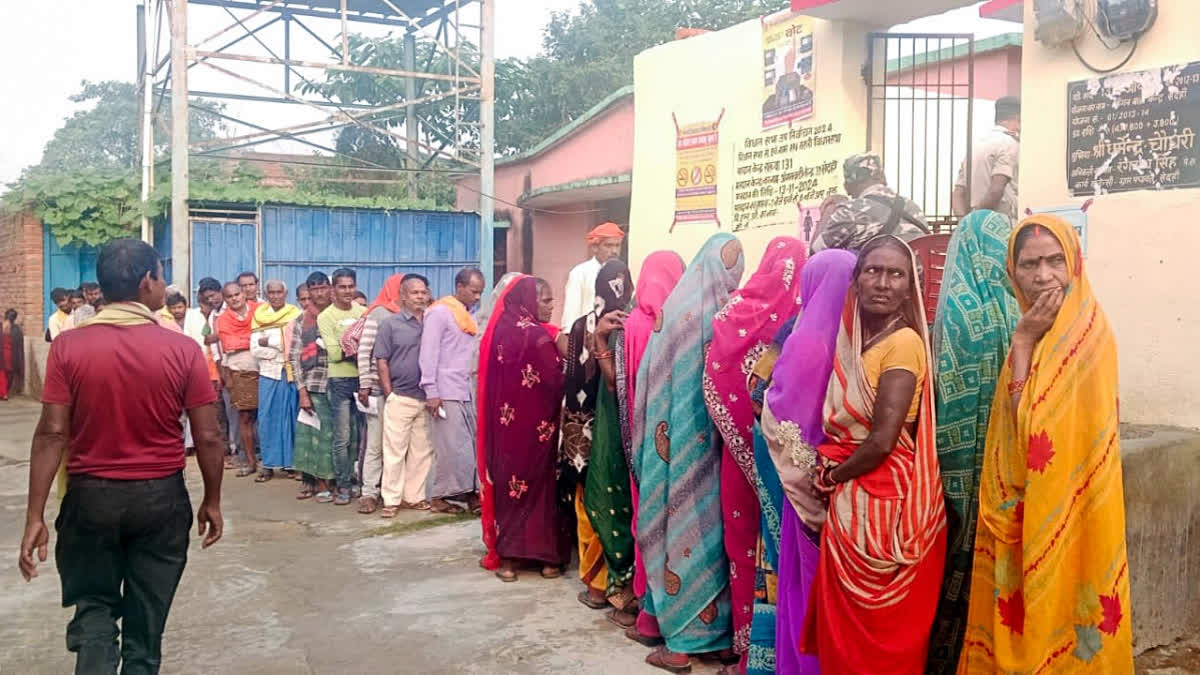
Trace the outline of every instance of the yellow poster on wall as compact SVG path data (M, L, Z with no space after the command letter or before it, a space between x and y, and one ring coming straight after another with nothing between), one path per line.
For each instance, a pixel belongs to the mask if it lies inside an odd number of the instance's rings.
M814 21L808 17L785 13L762 18L762 43L764 74L764 97L762 107L762 127L766 129L813 117L814 111Z
M674 220L669 231L682 222L715 222L719 227L717 190L719 125L724 114L723 110L715 121L696 123L680 127L678 119L672 114L676 130L676 167Z

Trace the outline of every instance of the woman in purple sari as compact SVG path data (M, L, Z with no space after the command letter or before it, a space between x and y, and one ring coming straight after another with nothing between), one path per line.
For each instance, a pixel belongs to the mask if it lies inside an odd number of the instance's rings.
M809 591L819 561L819 535L827 509L812 488L812 472L817 457L815 447L825 440L822 415L831 371L839 323L857 257L848 251L832 249L815 254L807 263L801 276L802 310L772 372L772 384L765 397L760 426L773 466L758 463L760 473L777 473L784 495L778 556L778 581L775 629L775 670L782 675L819 673L816 657L800 654L798 646L809 601Z
M492 484L490 508L484 508L484 529L490 557L498 556L502 562L496 575L505 582L517 580L516 566L521 562L541 563L543 577L561 576L561 568L569 559L569 542L563 539L556 489L556 462L563 383L562 365L555 342L538 319L538 296L535 278L523 276L513 282L502 297L481 344L480 390L481 394L480 441L487 474Z

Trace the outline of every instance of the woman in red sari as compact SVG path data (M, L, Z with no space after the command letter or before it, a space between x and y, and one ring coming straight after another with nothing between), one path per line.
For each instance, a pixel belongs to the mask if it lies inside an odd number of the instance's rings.
M24 363L23 336L21 328L17 323L17 314L16 309L6 309L3 320L0 324L0 400L7 400L9 393L20 394L23 390Z
M506 582L517 580L516 564L531 561L541 564L543 577L561 576L561 568L569 559L569 542L563 539L556 489L556 466L560 411L563 388L562 365L555 342L539 320L537 284L532 277L521 276L503 290L481 343L478 406L479 432L477 449L483 496L483 540L489 551L480 564Z
M936 448L928 336L913 253L902 240L888 234L871 240L861 251L840 324L825 406L826 442L820 445L814 488L830 498L830 510L822 533L820 557L801 643L802 652L817 654L822 674L910 674L923 672L942 577L946 543L946 516Z

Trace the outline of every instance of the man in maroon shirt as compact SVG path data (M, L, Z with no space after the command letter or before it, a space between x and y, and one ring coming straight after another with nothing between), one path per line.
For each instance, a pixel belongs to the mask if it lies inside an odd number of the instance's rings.
M161 640L171 602L186 563L193 512L184 481L183 412L188 413L204 488L203 500L195 515L205 548L221 538L223 522L219 503L224 449L212 403L216 399L201 350L193 339L158 326L156 318L164 303L165 287L161 262L153 248L138 240L118 239L102 247L97 264L97 277L108 305L87 325L62 334L51 344L43 391L43 410L32 442L26 526L18 565L27 582L37 575L37 563L47 559L48 534L43 515L51 483L62 456L67 453L68 486L56 522L55 560L61 581L64 607L75 605L75 615L67 629L67 648L76 654L76 673L137 673L158 673L161 657Z

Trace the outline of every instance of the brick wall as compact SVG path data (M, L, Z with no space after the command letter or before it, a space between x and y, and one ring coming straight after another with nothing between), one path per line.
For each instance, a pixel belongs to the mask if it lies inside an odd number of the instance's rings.
M43 332L43 251L42 224L29 211L13 214L0 212L0 314L10 308L16 308L26 336L37 336Z

